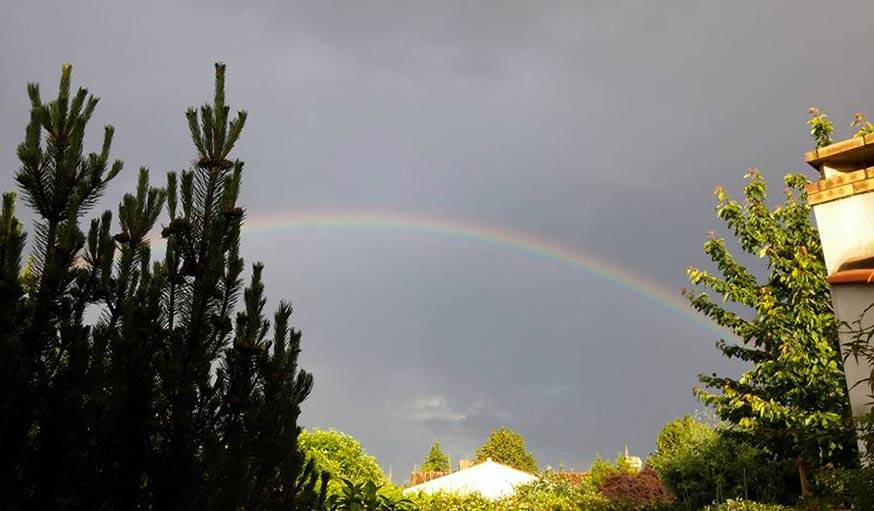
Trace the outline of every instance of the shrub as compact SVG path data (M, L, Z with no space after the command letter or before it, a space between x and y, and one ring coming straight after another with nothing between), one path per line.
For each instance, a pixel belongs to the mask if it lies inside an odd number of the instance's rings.
M633 475L637 473L637 469L629 464L628 460L619 454L615 461L611 462L599 456L597 456L590 466L589 471L588 482L596 488L600 487L604 483L608 476L616 474L622 474Z
M772 503L787 503L794 499L792 461L775 459L752 446L690 416L686 416L668 423L660 433L656 441L657 449L647 460L647 464L658 472L665 486L676 496L678 509L697 510L707 505L729 499L743 498Z
M776 504L763 504L752 501L738 500L729 500L720 504L716 504L703 508L703 511L790 511L794 508L784 506Z
M421 511L492 511L496 510L496 503L476 493L464 495L443 492L430 495L422 493L409 497L415 507Z
M514 495L503 500L502 504L506 505L508 509L524 509L530 511L571 511L580 509L580 504L584 497L581 491L580 485L574 485L567 481L561 479L551 472L546 472L536 481L518 486Z
M382 471L375 457L368 454L357 439L350 435L334 430L304 430L299 437L299 444L305 453L314 460L316 466L319 470L329 472L331 477L328 489L330 495L336 495L341 492L344 487L343 479L356 483L372 482L380 487L391 485Z
M410 497L416 508L425 511L516 511L520 510L529 511L610 511L610 502L600 494L591 482L587 480L580 484L573 484L561 479L551 472L545 472L538 481L516 487L515 494L496 500L489 500L477 494L465 495L442 493L431 495L420 494Z
M665 506L673 502L674 498L664 486L655 471L646 466L639 474L616 473L608 475L598 489L602 495L610 501L610 509L626 511L638 511L649 510Z
M355 483L347 479L343 479L341 491L330 496L328 500L328 506L331 511L409 511L417 509L411 500L403 497L395 487L382 488L371 480L361 483Z
M861 510L874 510L874 468L863 468L859 469L826 469L817 474L814 480L817 495L821 495L825 503L833 507L840 507Z

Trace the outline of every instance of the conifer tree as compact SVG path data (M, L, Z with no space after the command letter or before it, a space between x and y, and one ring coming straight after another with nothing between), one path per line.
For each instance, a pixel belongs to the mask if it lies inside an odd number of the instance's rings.
M422 463L421 469L424 471L445 472L450 472L451 469L448 455L442 450L439 441L435 441L432 445L425 459Z
M17 148L21 166L15 177L25 201L37 213L32 256L23 270L24 228L14 215L14 195L5 194L0 215L0 416L0 508L62 509L75 508L150 509L322 509L328 477L316 470L297 445L299 406L312 389L313 377L297 367L301 333L289 327L291 306L281 303L272 327L264 315L263 266L255 264L248 289L242 290L243 261L239 255L240 230L245 212L237 203L244 163L228 158L245 125L245 111L230 118L224 95L225 66L217 63L214 101L186 114L197 156L192 169L168 175L166 188L150 187L148 169L141 169L135 193L125 195L118 207L118 231L113 234L113 215L108 211L91 221L87 236L79 228L79 221L97 203L108 182L123 169L120 161L109 158L113 129L106 126L100 152L83 155L85 127L98 102L84 89L70 95L70 65L63 66L58 99L43 105L37 85L28 85L32 108L24 142ZM152 263L149 236L165 207L170 221L161 233L167 240L163 260ZM231 321L242 291L244 308ZM98 313L97 321L85 321L89 307Z
M701 374L699 378L706 388L696 388L694 393L736 432L774 456L795 460L803 493L809 494L808 469L830 462L840 464L853 459L855 449L847 393L838 344L837 325L833 312L820 240L810 218L810 209L805 200L804 175L787 174L784 202L772 209L767 204L765 180L754 170L746 176L745 201L740 204L717 187L717 216L725 221L743 251L764 260L764 281L758 278L755 271L746 268L730 251L724 240L712 234L703 251L712 259L719 275L693 267L688 270L690 281L722 296L722 303L714 301L707 293L686 292L693 307L736 335L740 343L719 340L715 345L725 356L753 364L738 378Z

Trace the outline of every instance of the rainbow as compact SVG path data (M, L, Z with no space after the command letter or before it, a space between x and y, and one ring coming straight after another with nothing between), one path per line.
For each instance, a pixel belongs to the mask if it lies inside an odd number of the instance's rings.
M712 333L723 336L727 333L693 310L689 304L681 298L679 291L671 289L629 269L611 262L587 250L567 245L529 233L461 219L413 214L358 212L316 211L312 212L290 212L271 214L257 214L247 217L244 227L244 234L322 230L371 230L401 233L417 233L491 245L566 266L618 287L654 303L673 314L697 325Z

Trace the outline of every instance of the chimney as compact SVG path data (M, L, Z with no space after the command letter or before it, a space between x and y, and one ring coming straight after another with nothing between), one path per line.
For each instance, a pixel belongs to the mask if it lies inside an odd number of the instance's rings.
M820 172L822 179L808 185L808 200L813 209L822 244L835 313L839 322L853 325L853 329L874 327L874 310L867 310L874 302L874 192L874 150L874 134L835 143L806 153L806 161ZM868 384L856 384L871 374L872 368L867 360L847 357L844 366L853 416L858 417L871 411ZM853 340L854 334L842 326L839 337L842 355L847 356L845 344ZM861 437L859 443L860 453L865 451Z

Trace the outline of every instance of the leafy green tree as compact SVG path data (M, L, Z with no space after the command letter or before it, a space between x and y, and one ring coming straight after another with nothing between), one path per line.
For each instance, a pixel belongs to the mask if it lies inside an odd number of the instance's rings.
M192 169L168 175L166 188L151 187L148 170L141 168L135 193L125 195L118 208L116 233L110 211L91 221L86 235L78 223L98 202L109 181L122 170L122 162L109 159L113 129L107 125L99 152L84 154L85 129L98 101L84 89L70 94L71 65L63 66L57 99L43 104L37 84L28 85L32 113L18 155L21 165L15 176L24 200L35 212L33 252L25 269L21 267L25 236L21 223L15 218L13 194L4 195L0 224L0 412L0 508L43 509L239 509L315 509L323 507L326 479L297 446L299 406L312 389L312 376L297 367L301 333L288 327L292 307L283 303L276 314L272 331L265 315L261 264L254 264L249 287L243 292L239 239L245 211L237 205L243 162L228 158L245 125L245 111L231 118L224 94L225 66L217 63L214 103L186 112L196 155ZM152 263L149 235L163 210L170 219L162 234L167 241L163 259ZM232 321L240 293L245 305ZM97 319L87 323L85 310L95 310Z
M486 442L475 451L475 462L482 462L487 459L513 467L520 470L533 473L539 471L535 458L527 449L522 435L508 428L500 428L491 432Z
M808 469L828 462L843 464L854 458L854 447L848 399L837 338L837 331L819 238L810 218L811 211L805 200L804 175L787 174L784 202L772 209L766 203L766 182L754 169L746 176L745 201L741 204L727 196L721 188L717 188L717 216L725 221L743 251L764 260L760 268L749 270L732 255L724 240L711 235L703 250L712 259L718 274L691 267L687 270L691 282L722 296L722 303L713 301L707 293L686 292L693 307L735 335L740 342L721 340L716 345L725 356L749 363L753 366L738 378L703 375L698 376L706 388L695 388L695 394L735 431L746 435L749 442L776 456L795 460L803 494L809 494ZM762 281L755 275L758 270L766 275Z
M380 487L390 484L374 456L368 454L357 439L350 435L334 430L304 430L299 436L299 444L308 457L314 460L316 467L321 471L331 473L331 481L329 487L329 493L336 496L344 487L343 479L348 480L355 484L361 484L371 482Z
M442 472L450 472L451 470L449 458L447 454L442 451L439 441L435 441L432 445L426 457L422 463L421 470L425 471Z

